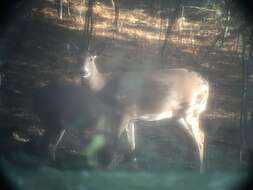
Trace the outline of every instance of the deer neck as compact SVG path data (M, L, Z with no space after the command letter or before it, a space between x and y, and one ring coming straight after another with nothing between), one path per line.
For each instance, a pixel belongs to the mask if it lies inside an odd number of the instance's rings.
M102 90L105 85L106 81L106 77L102 74L95 68L94 69L92 75L89 79L89 84L90 88L94 91L98 91Z

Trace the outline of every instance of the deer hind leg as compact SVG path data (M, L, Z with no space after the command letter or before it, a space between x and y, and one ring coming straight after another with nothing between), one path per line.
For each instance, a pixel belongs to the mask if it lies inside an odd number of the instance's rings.
M191 129L192 133L193 136L195 141L198 148L200 163L200 172L203 172L204 168L204 151L204 143L205 137L203 132L200 128L199 123L199 117L187 117L186 120Z
M183 119L185 128L188 128L188 130L194 139L198 149L200 162L200 172L203 172L204 168L204 153L205 149L204 144L205 137L204 133L200 128L199 121L199 117L202 112L206 110L208 95L209 97L209 88L208 84L204 84L198 94L197 92L192 100L191 105L185 112L185 116Z
M200 165L200 172L202 173L204 169L204 149L204 135L203 131L200 130L199 125L199 118L197 117L187 117L185 118L181 118L179 121L186 130L187 130L188 134L190 134L194 140L197 146L199 155Z
M137 164L137 159L135 155L136 143L135 127L135 123L134 121L130 121L128 124L126 131L127 133L127 138L130 145L131 150L134 156L133 157L133 161L135 165L133 166L137 168L138 167Z
M127 138L130 145L131 150L134 151L136 147L135 136L135 125L133 121L130 121L128 124L127 129L126 127Z

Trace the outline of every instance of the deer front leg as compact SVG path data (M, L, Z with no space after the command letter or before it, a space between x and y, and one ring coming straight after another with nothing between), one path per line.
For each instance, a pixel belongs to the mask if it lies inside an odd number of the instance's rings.
M122 119L121 124L119 130L118 136L120 137L123 133L124 131L126 134L127 140L130 146L131 151L134 151L136 146L136 144L135 139L136 141L135 134L135 120L131 120L131 116L126 116Z
M135 136L135 120L131 120L131 117L130 116L126 116L122 118L121 124L119 130L118 136L120 137L123 133L124 132L126 132L127 140L130 146L131 151L134 151L136 146L135 139L136 141Z
M52 147L50 147L50 154L52 158L53 161L57 160L56 159L56 154L57 148L61 141L62 141L64 134L65 136L66 131L67 130L63 129L60 134L55 144L52 145Z
M116 167L120 165L120 164L124 159L124 153L122 153L121 139L124 132L126 132L127 138L128 136L128 129L129 117L127 116L125 116L120 119L119 129L118 127L118 129L117 140L114 146L113 152L112 154L112 158L110 163L107 168L110 169L116 168Z

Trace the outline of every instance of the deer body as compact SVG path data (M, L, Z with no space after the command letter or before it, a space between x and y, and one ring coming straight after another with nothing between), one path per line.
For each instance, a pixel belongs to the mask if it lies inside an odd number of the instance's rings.
M112 106L116 106L116 110L120 110L121 116L121 123L119 129L119 135L121 135L125 130L132 150L135 150L135 125L137 121L157 121L165 119L176 118L193 138L198 148L201 168L202 171L203 167L204 147L204 134L199 125L199 116L206 108L209 90L208 82L195 72L184 69L173 69L137 72L128 72L106 75L98 72L95 62L95 57L89 56L88 55L82 68L84 85L85 83L98 97Z

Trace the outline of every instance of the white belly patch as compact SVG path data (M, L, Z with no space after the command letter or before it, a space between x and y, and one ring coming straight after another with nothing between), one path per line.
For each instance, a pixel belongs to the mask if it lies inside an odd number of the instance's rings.
M157 121L165 119L169 119L172 118L173 114L171 110L170 112L165 112L157 114L151 114L145 115L138 117L134 118L137 120L148 121Z

